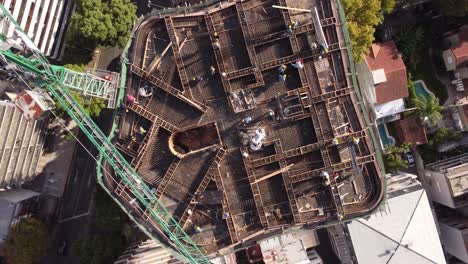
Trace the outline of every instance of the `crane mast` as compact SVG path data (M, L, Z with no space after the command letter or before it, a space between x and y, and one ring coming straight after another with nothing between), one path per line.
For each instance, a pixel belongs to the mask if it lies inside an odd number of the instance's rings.
M73 97L70 89L81 91L88 89L88 95L104 98L104 85L102 81L93 83L94 79L89 77L83 77L83 73L75 73L60 66L50 65L46 58L29 38L5 8L0 3L0 25L5 33L5 27L13 29L13 36L0 35L0 58L12 67L25 72L32 73L36 78L38 85L49 93L77 124L81 130L93 144L104 159L112 168L122 181L126 183L134 197L144 208L151 219L156 222L160 232L167 236L169 243L190 263L196 264L211 263L197 246L150 189L144 182L107 137L87 114L82 107ZM67 83L66 73L73 78L73 74L82 76L84 81L80 82ZM24 51L20 54L14 52L13 48ZM105 184L100 182L103 188L109 190Z

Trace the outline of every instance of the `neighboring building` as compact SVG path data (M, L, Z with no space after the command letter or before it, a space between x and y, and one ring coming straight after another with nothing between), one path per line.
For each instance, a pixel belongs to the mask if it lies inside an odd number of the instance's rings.
M452 127L457 130L460 131L468 131L468 97L464 97L456 102L455 104L450 106L451 111L452 115L452 119L453 123Z
M126 249L123 253L113 264L180 264L184 263L177 259L168 251L158 243L152 240L148 240L143 242L134 244Z
M398 119L398 114L406 110L403 98L408 97L407 73L405 64L393 41L372 44L369 54L364 56L364 61L356 66L357 74L360 87L367 101L368 105L374 109L376 117L379 123L382 123Z
M443 51L442 55L447 72L453 72L455 78L452 82L455 86L457 91L464 91L464 87L468 84L468 30L464 29L457 33L448 37L446 40L449 44L451 48Z
M468 214L465 215L457 212L453 212L450 216L439 219L439 226L441 233L441 241L444 248L447 253L457 258L465 263L468 263Z
M396 133L398 138L401 143L408 143L413 145L417 145L426 144L427 142L426 131L425 133L424 125L419 117L413 115L396 121L395 122Z
M430 194L430 196L433 201L451 208L456 209L468 206L468 153L458 155L451 158L442 160L426 165L424 170L424 174L427 190Z
M323 264L322 260L315 250L311 249L319 244L316 232L313 230L297 230L299 231L259 240L252 246L246 249L248 263L283 264Z
M5 191L0 192L0 245L6 239L9 232L11 226L19 222L23 218L29 216L36 206L37 198L39 195L39 193L23 189L19 189L15 190L11 190Z
M36 45L46 56L59 60L63 53L64 47L65 32L68 24L68 20L71 14L73 4L73 0L0 0L0 3L7 9ZM1 29L3 34L6 34L9 38L13 33L13 25L9 28L5 28Z
M32 179L36 174L36 170L39 159L41 155L45 137L45 121L41 120L27 120L18 108L13 105L0 105L0 190L8 189L21 186L25 182Z
M375 264L384 263L388 264L413 263L432 263L439 264L446 263L433 213L426 193L421 184L416 179L416 175L402 173L388 178L388 185L387 202L382 205L382 209L367 217L354 220L345 225L354 251L354 259L352 263ZM347 245L341 241L340 245L332 242L337 250ZM337 256L344 256L342 253Z

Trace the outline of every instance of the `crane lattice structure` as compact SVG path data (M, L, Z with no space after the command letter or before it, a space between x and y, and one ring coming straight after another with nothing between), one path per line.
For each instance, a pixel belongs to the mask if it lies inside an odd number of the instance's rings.
M86 94L101 97L105 96L105 80L100 78L90 78L81 73L76 73L59 66L50 65L46 58L24 32L23 30L4 7L0 4L0 27L4 30L13 29L13 37L0 34L0 58L11 67L34 75L41 88L45 88L66 111L71 118L77 123L81 130L91 141L108 164L112 167L115 172L129 187L132 194L145 208L148 215L158 223L160 229L167 237L169 242L189 263L198 264L211 263L201 251L150 189L110 141L76 101L72 95L70 88ZM102 183L103 188L108 188Z

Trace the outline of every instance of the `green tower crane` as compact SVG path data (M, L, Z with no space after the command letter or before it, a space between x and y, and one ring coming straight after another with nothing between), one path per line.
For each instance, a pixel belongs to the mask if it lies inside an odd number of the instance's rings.
M117 176L129 186L131 194L143 205L150 218L156 222L159 230L168 238L168 243L190 263L196 264L211 263L207 258L163 205L111 142L76 101L69 89L73 89L84 94L109 99L113 94L108 88L108 81L101 78L94 78L90 75L71 71L60 66L50 65L44 54L35 45L5 8L0 3L0 32L14 32L8 36L0 33L0 59L6 63L8 68L12 68L16 71L27 72L35 77L40 88L46 90L63 108L78 125L81 130L95 146L99 153L112 168ZM109 191L108 187L102 182L101 185Z

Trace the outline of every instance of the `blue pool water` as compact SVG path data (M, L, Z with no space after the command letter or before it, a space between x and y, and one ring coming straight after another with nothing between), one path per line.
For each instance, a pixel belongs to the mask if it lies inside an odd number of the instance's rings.
M419 96L423 96L427 99L429 99L430 95L431 92L427 90L426 86L425 85L424 81L420 80L414 82L415 90L416 95Z
M378 129L381 142L383 146L390 145L394 145L395 143L395 139L391 136L389 135L385 126L385 124L380 124L379 126L378 124Z

